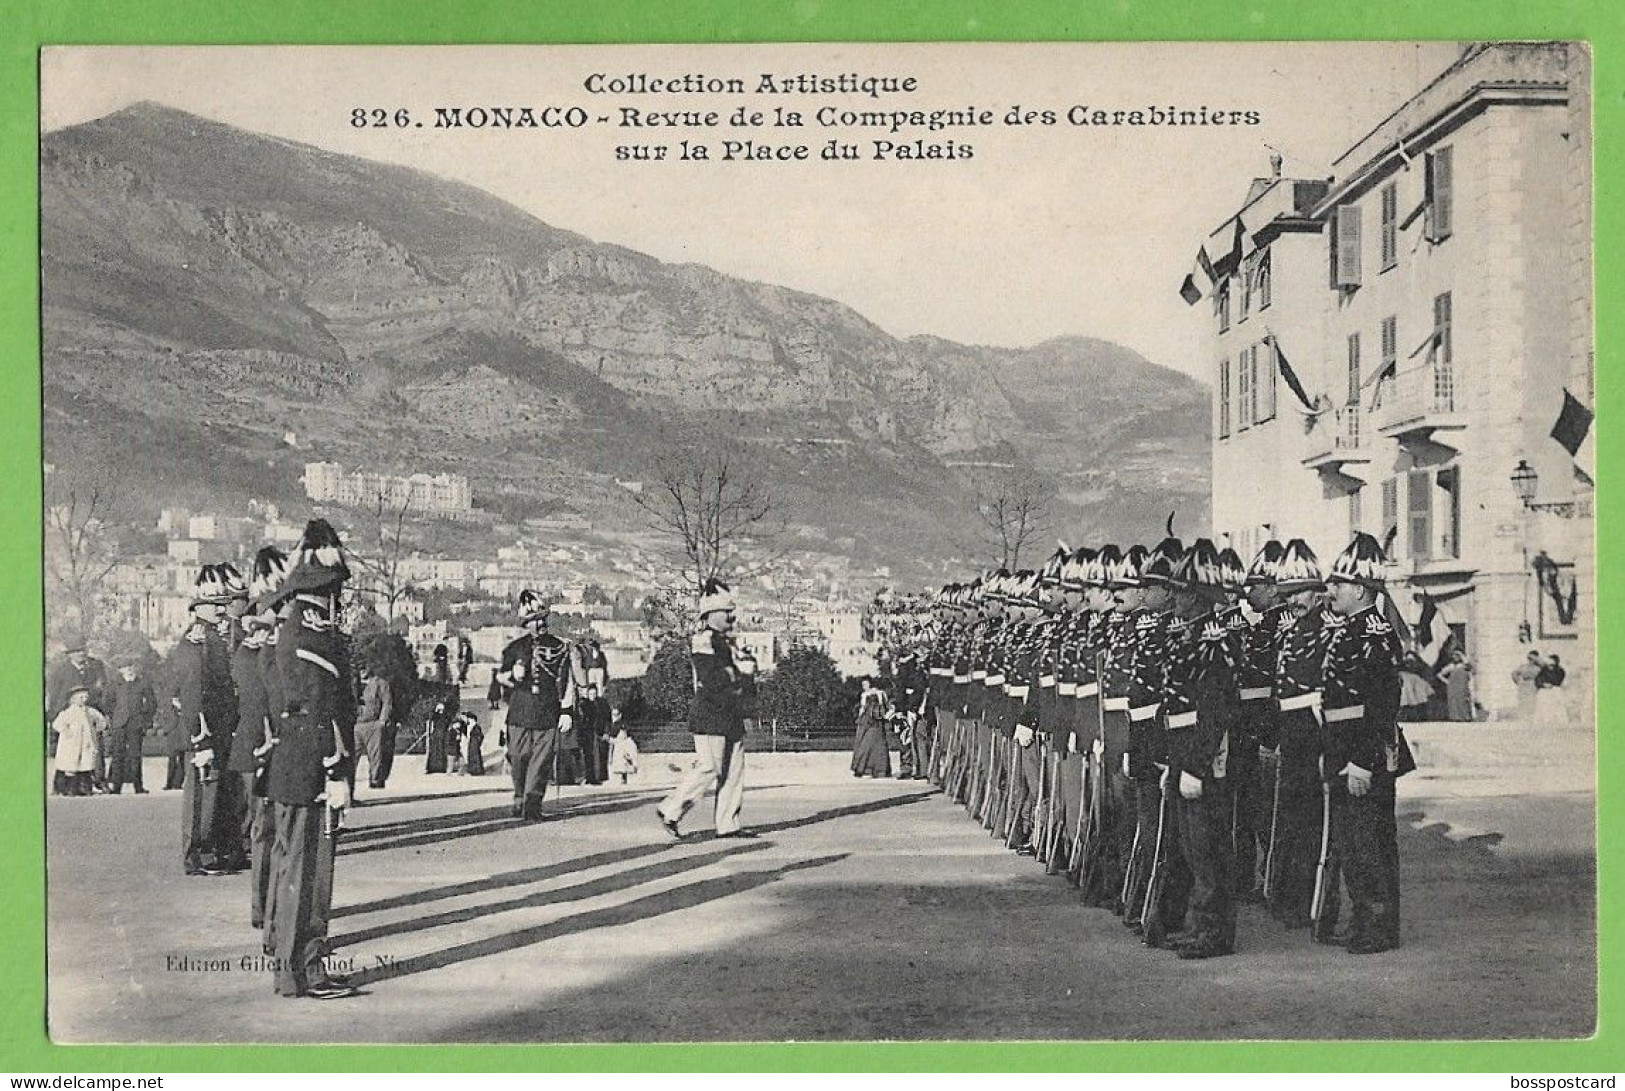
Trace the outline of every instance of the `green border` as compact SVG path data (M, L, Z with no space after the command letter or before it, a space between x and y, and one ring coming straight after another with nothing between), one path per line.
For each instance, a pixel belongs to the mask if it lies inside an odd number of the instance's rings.
M410 6L385 0L284 0L247 6L208 0L5 0L0 11L0 265L0 423L8 436L0 485L0 610L0 691L18 713L7 731L14 760L0 762L0 826L9 844L27 846L0 856L0 1070L34 1073L216 1071L804 1070L1419 1071L1604 1072L1625 1068L1622 989L1614 984L1625 942L1625 902L1616 895L1625 867L1625 846L1607 835L1600 838L1600 981L1604 984L1597 1037L1582 1042L1274 1044L887 1044L462 1047L57 1047L45 1037L43 826L37 746L26 709L39 707L41 632L37 280L37 49L46 44L636 42L1067 40L1585 39L1595 48L1597 300L1625 300L1625 21L1615 0L1431 0L1365 0L1358 4L1315 5L1299 0L1254 0L1244 5L1151 0L1092 5L1060 0L1028 0L1019 6L967 0L908 7L869 0L808 0L779 4L716 0L579 0L527 10L511 0L440 0ZM1612 713L1624 702L1617 648L1625 620L1599 605L1599 756L1601 785L1616 789L1625 781ZM1615 307L1598 307L1598 398L1605 421L1624 415L1619 371L1625 324ZM1625 542L1598 536L1599 604L1620 604L1615 573L1625 558ZM1613 791L1600 792L1598 830L1618 830L1625 821L1625 805ZM1605 464L1621 461L1605 431L1600 448ZM1600 526L1612 514L1612 495L1598 495Z

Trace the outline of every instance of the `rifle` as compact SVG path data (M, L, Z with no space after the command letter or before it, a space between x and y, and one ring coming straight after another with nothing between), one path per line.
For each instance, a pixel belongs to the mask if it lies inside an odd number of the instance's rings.
M1028 832L1027 844L1034 849L1035 857L1043 861L1042 850L1046 840L1049 823L1046 808L1052 804L1052 795L1049 789L1049 749L1047 738L1042 737L1034 743L1039 749L1040 778L1034 806L1031 828Z
M1313 938L1322 939L1325 935L1322 924L1322 914L1332 893L1331 885L1337 880L1329 866L1331 791L1330 784L1322 778L1323 800L1323 820L1321 841L1310 914L1312 927L1311 932Z
M1158 946L1166 931L1160 915L1159 907L1162 891L1166 881L1165 840L1170 793L1178 790L1172 786L1172 779L1170 775L1168 781L1161 786L1156 842L1154 846L1150 877L1147 886L1140 917L1146 942L1153 946Z
M1279 820L1283 762L1277 749L1275 760L1275 769L1269 834L1264 864L1264 874L1263 891L1266 901L1271 897L1275 875L1275 854Z

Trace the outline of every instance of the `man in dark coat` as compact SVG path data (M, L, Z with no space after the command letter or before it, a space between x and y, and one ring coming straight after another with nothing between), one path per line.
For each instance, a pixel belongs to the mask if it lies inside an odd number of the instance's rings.
M140 661L132 658L120 665L118 682L114 686L108 733L110 751L108 779L108 792L119 795L125 782L131 784L135 794L147 794L143 783L142 748L146 733L153 727L156 710L156 699L151 682L145 676Z
M741 826L745 734L755 715L755 661L730 640L736 609L732 591L714 579L705 586L698 606L701 629L691 638L691 661L695 690L689 723L697 756L689 771L657 807L657 814L663 828L675 839L681 839L680 821L707 790L716 789L714 817L716 835L725 838L754 836Z
M208 565L198 574L192 606L192 622L170 655L172 694L176 717L175 734L185 733L186 745L182 814L182 864L187 875L218 875L232 871L240 852L224 835L220 814L222 775L229 757L236 717L236 699L230 671L230 656L222 629L224 609L237 592L233 582L235 571L224 565Z
M506 732L508 761L514 788L513 814L528 820L541 820L543 801L563 736L573 731L576 696L568 644L548 631L548 604L536 591L524 590L519 597L520 623L529 631L506 647L495 676L507 694Z
M264 600L264 605L281 607L276 649L281 708L273 708L275 739L266 776L266 793L272 805L275 828L269 911L265 937L274 954L275 991L280 995L330 999L352 995L355 989L328 974L322 962L329 952L327 934L333 891L333 865L342 813L349 804L354 748L354 697L344 636L337 628L337 595L349 575L337 534L324 519L308 523L293 567L280 587Z
M238 724L229 764L246 804L242 837L250 864L250 926L263 928L269 906L274 848L274 816L266 792L265 777L275 736L272 727L272 710L282 711L280 687L273 688L277 630L276 612L264 601L280 587L287 573L287 557L274 546L266 546L257 553L250 579L250 594L255 606L243 617L244 636L233 656L232 669L238 696Z

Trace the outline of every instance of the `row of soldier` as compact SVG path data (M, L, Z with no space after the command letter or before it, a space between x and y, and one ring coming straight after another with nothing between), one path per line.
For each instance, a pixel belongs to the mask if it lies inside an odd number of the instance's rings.
M1196 960L1234 952L1237 900L1262 900L1277 920L1358 955L1387 951L1400 945L1395 779L1415 767L1397 722L1401 644L1384 594L1384 548L1360 533L1325 574L1306 542L1268 543L1247 570L1235 553L1202 538L1188 548L1172 535L1153 548L1059 550L1039 572L998 573L944 588L936 600L934 634L899 665L899 683L914 674L931 735L926 766L932 779L1006 845L1077 884L1086 903L1115 911L1145 942ZM1342 880L1352 903L1346 930L1338 931Z

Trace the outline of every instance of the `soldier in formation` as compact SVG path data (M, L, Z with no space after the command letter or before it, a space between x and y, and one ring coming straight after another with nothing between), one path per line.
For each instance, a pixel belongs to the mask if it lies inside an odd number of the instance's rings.
M1204 538L1187 546L1174 536L1152 547L1060 548L1038 571L996 571L940 591L917 652L924 667L920 720L933 728L924 768L929 779L1007 846L1077 886L1086 904L1112 910L1149 945L1173 950L1183 959L1208 959L1235 951L1237 904L1260 900L1282 925L1362 955L1400 945L1394 781L1414 766L1397 725L1401 639L1383 609L1384 548L1368 535L1358 535L1325 575L1306 541L1268 542L1251 564ZM1351 906L1347 932L1339 934L1340 886L1346 886Z

